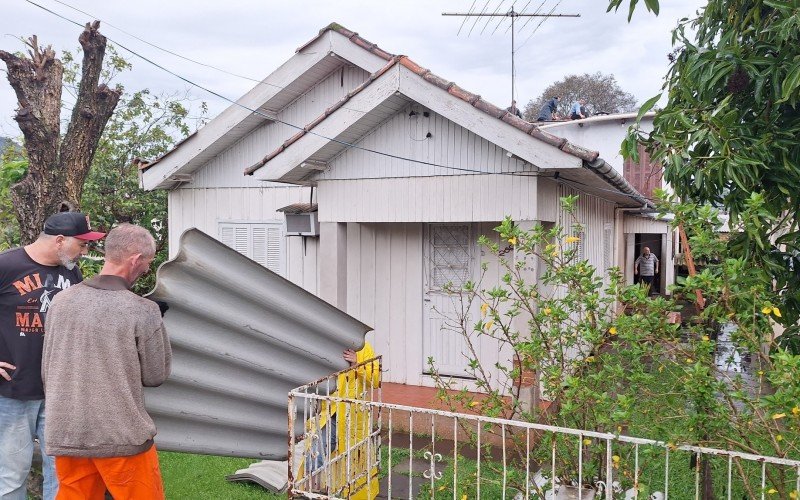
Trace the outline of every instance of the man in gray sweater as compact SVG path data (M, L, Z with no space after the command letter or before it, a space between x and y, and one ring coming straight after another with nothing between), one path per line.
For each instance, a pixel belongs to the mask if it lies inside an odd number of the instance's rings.
M108 233L105 245L105 263L100 274L60 293L53 301L46 320L42 372L47 400L45 437L47 453L54 456L60 485L59 498L102 498L107 488L114 498L160 499L164 496L157 455L153 442L157 427L144 408L143 387L158 386L166 380L170 370L171 350L158 305L129 291L133 283L148 270L155 254L155 243L148 230L124 223Z

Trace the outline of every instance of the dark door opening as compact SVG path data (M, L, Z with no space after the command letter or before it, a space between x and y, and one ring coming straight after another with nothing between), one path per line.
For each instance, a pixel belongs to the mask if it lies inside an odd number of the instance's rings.
M644 247L648 247L653 254L659 259L659 272L654 277L652 289L652 293L657 294L662 294L663 292L661 285L664 268L664 264L662 248L662 235L655 233L635 233L634 260L640 256ZM634 275L634 283L639 283L641 280L639 275Z

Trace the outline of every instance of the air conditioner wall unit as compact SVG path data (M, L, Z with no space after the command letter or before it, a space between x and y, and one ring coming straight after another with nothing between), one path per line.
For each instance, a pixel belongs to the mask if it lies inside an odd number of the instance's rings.
M318 211L312 212L291 214L293 213L285 213L285 236L319 236L319 232Z

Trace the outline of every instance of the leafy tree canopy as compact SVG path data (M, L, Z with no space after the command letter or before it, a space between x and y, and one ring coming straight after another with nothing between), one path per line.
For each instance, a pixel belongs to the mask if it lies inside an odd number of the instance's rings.
M543 105L555 95L561 98L558 110L558 114L563 117L568 116L570 108L574 102L581 98L586 99L586 108L590 115L601 113L616 113L634 111L638 102L632 94L626 92L620 87L613 74L603 74L598 72L593 74L586 73L582 75L569 75L547 87L538 98L529 101L524 110L524 117L530 121L535 121Z
M671 62L661 94L647 101L640 111L641 116L664 95L668 103L654 118L654 131L648 136L635 132L623 143L622 154L636 157L636 142L644 142L653 159L662 161L665 167L665 178L682 200L700 205L708 203L724 208L730 215L731 238L724 257L738 258L764 272L763 286L773 289L784 313L780 321L795 328L800 316L800 234L797 217L800 204L800 46L796 33L800 32L800 4L795 1L749 0L712 0L693 17L682 19L672 33L676 48L669 56ZM646 0L648 10L658 13L658 0ZM611 0L609 10L620 7L624 0ZM629 12L635 9L637 0L630 0Z

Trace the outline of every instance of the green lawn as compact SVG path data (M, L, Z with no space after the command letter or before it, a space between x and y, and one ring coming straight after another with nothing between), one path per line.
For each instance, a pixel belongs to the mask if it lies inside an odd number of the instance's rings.
M286 494L272 494L262 487L249 483L232 483L225 480L226 476L255 462L257 460L168 452L159 452L159 461L165 489L166 497L171 500L198 499L227 499L231 500L268 499L286 499Z

